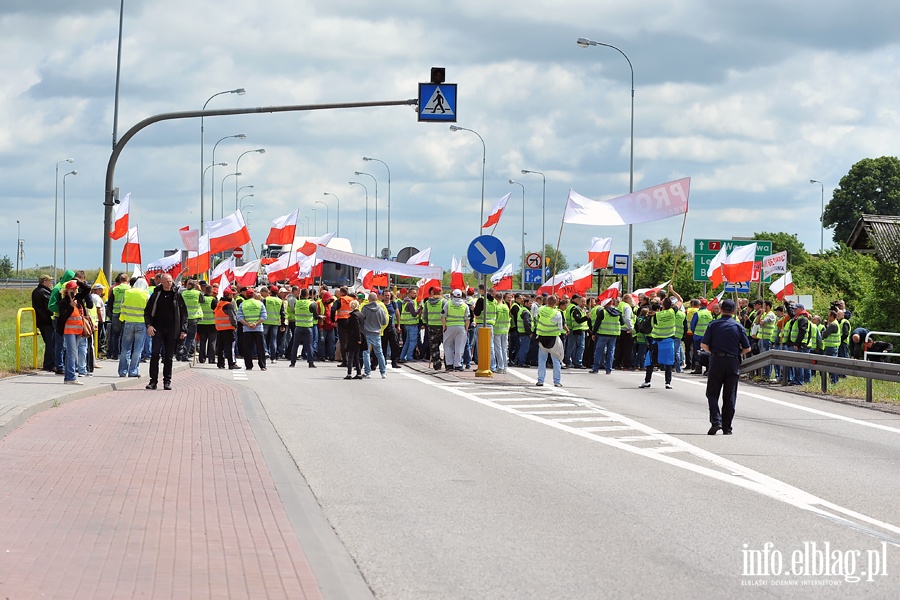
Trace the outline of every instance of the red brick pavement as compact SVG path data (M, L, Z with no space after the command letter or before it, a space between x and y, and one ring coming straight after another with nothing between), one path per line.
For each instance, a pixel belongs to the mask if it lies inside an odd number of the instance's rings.
M40 413L0 441L0 598L321 598L319 588L287 517L235 390L226 383L196 374L176 374L174 391L118 390Z

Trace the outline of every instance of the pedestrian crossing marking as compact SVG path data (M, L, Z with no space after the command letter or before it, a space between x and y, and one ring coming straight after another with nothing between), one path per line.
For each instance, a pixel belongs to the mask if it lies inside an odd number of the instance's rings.
M423 114L440 114L450 116L454 115L452 107L451 107L440 87L441 86L437 86L434 91L428 102L424 105L420 111Z

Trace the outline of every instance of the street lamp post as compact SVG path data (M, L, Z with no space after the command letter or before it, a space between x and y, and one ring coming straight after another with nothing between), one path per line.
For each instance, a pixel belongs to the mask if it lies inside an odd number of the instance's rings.
M225 181L228 177L233 176L238 177L242 174L236 170L236 172L227 174L222 178L220 189L220 200L224 198L224 187ZM222 207L222 218L224 218L224 207ZM237 202L236 206L235 210L237 210Z
M824 254L824 184L818 180L810 179L810 184L818 183L821 187L821 201L820 224L820 255Z
M532 170L522 169L521 174L537 174L541 175L543 184L542 185L542 228L540 253L542 258L542 273L545 273L546 261L545 230L546 208L546 178L543 172ZM555 271L552 275L556 275Z
M525 188L523 184L514 180L510 179L508 184L517 185L522 188L522 225L521 248L521 259L522 263L521 274L521 284L523 291L525 288Z
M69 158L57 161L55 169L55 185L54 220L54 236L53 269L53 281L57 283L57 252L58 230L58 203L59 181L59 165L64 162L73 163L75 158Z
M310 221L309 216L306 216L302 218L305 222L305 235L310 238L309 219Z
M620 49L613 45L595 41L584 38L578 38L576 42L578 46L585 48L592 46L604 46L618 51L627 61L631 72L631 119L630 166L629 193L633 193L634 173L634 71L633 66L628 56ZM629 292L633 291L633 224L628 224L628 245L629 259L627 273Z
M246 139L246 134L236 134L234 135L226 136L218 140L214 146L212 154L212 161L213 167L216 165L215 160L215 152L219 143L227 139ZM211 176L211 220L214 220L214 182L215 178L214 167ZM224 218L224 201L222 197L220 201L220 209L221 211L220 218ZM201 225L201 236L203 233L203 228Z
M239 206L242 206L243 201L245 198L254 197L254 194L246 194L242 196L241 196L238 203Z
M200 161L201 165L200 204L201 209L200 214L201 222L200 229L202 234L204 226L204 191L205 179L204 146L204 119L201 115L201 139L200 143L201 149ZM234 94L243 95L245 92L244 88L239 88L235 89L219 92L209 97L202 107L205 112L208 103L217 96L225 94ZM121 19L120 21L120 37L121 35ZM118 90L118 74L117 76L117 92ZM121 45L121 36L120 43ZM114 145L115 147L115 138Z
M66 230L66 178L70 175L77 175L77 170L72 170L71 172L64 174L63 179L63 250L64 272L67 268L67 253Z
M16 275L18 278L20 271L20 267L21 245L21 235L20 222L21 221L17 220L17 239L16 262Z
M328 205L326 202L320 200L316 200L315 203L318 204L322 204L326 209L326 232L331 229L330 228L330 220L329 213L330 213Z
M478 236L481 236L481 226L484 222L484 218L483 214L484 210L484 195L485 177L486 155L486 146L482 136L473 130L455 125L450 125L450 131L468 131L475 134L481 141L483 148L482 178L481 195L481 207Z
M311 210L313 214L313 235L316 236L318 235L317 224L317 209L313 207Z
M205 173L216 166L227 166L227 163L223 162L219 163L213 163L208 166L204 169L204 179L205 177ZM214 190L214 170L211 176L211 197L214 195L212 190ZM214 220L214 205L211 200L211 209L210 220ZM204 228L201 221L201 236Z
M327 196L333 196L336 200L337 213L336 224L336 233L337 237L340 237L339 224L340 209L339 198L334 193L325 192L324 195Z
M236 162L236 171L239 171L239 162L242 157L247 154L254 153L264 154L267 151L263 148L259 148L252 150L243 152L238 158ZM235 180L235 200L237 205L238 197L238 177L241 176L239 172Z
M378 188L377 179L370 173L354 171L355 176L365 175L373 179L375 186L374 216L374 221L375 225L374 230L374 254L377 258L379 254L378 241Z
M387 247L389 251L389 256L392 252L391 247L391 172L389 166L383 161L379 159L370 157L363 157L364 162L373 161L381 163L386 168L388 175L388 189L387 212Z
M349 184L354 185L359 185L363 187L365 191L366 204L365 221L365 255L368 256L368 195L366 186L360 182L350 181Z
M239 195L241 194L239 193L245 189L254 189L254 185L243 185L245 186L241 186L238 190Z

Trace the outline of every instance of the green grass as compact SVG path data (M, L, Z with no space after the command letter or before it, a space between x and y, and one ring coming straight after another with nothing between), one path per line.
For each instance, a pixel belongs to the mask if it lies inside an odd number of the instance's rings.
M828 394L833 396L863 400L866 400L866 379L858 377L848 377L844 379L840 379L837 384L832 385L829 380ZM900 405L900 383L873 380L873 401ZM800 388L805 392L821 394L821 382L815 377L811 383Z
M0 378L15 374L16 354L16 321L17 311L21 308L31 308L30 294L32 290L0 289ZM22 338L22 349L21 362L23 372L32 370L33 362L33 343L31 338ZM32 323L29 314L23 314L22 325L22 333L33 331ZM41 359L43 355L43 343L38 333L38 358Z

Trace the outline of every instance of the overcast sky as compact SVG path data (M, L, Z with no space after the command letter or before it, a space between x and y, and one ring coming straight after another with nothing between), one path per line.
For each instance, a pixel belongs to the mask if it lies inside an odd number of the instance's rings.
M579 48L574 41L581 36L619 46L633 62L635 89L635 190L689 175L693 179L684 239L745 237L762 230L794 232L811 252L819 249L821 188L808 180L824 181L825 202L851 165L862 158L896 154L899 86L897 77L899 5L883 2L758 1L754 3L580 0L505 3L468 0L439 2L336 0L330 2L125 0L119 136L140 120L158 113L197 110L215 93L243 86L247 94L214 97L208 109L412 99L434 65L447 68L447 81L458 83L458 125L478 131L486 146L485 214L502 194L514 192L496 232L516 266L522 240L522 193L510 178L524 183L526 247L536 251L541 242L541 176L520 174L525 168L546 173L546 241L555 245L568 189L597 200L628 193L631 71L622 55L606 47ZM359 253L365 250L365 198L362 181L369 193L369 253L375 253L375 182L353 171L366 171L378 179L378 249L387 246L388 170L362 156L381 158L391 169L391 249L433 247L432 261L449 269L451 255L462 256L480 226L482 146L475 134L419 122L409 106L319 112L217 117L205 119L205 164L210 165L212 145L225 136L245 133L247 140L226 139L217 146L215 180L206 179L206 218L212 185L218 219L222 180L242 152L265 147L265 154L245 154L240 163L243 191L254 241L262 243L272 220L299 207L314 234L336 229L338 207L331 193L340 198L340 232ZM112 139L119 0L5 0L0 6L0 111L0 142L3 209L0 213L0 253L15 258L16 220L20 220L28 266L52 264L56 161L73 156L76 162L60 164L58 265L62 266L62 179L72 167L79 173L66 179L68 267L98 268L102 257L104 180ZM132 193L132 216L139 226L145 264L180 245L177 229L200 222L200 121L186 120L156 124L138 133L122 152L114 179L122 194ZM561 246L571 263L584 263L591 236L614 237L614 252L627 252L627 228L565 227ZM635 252L645 239L680 238L681 218L634 226ZM225 213L235 210L235 176L225 180ZM112 244L117 269L122 241Z

